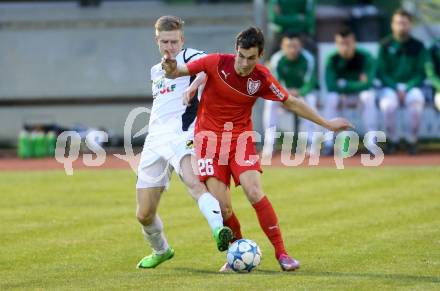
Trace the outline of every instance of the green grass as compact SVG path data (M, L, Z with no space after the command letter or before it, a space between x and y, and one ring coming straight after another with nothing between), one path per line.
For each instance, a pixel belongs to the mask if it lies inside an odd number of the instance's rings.
M182 184L175 179L169 191L163 195L160 212L169 241L176 251L176 257L154 270L136 270L135 266L139 259L149 253L135 218L135 175L129 171L76 171L74 176L67 176L61 171L0 173L0 290L16 289L49 290L161 290L165 289L192 290L301 290L344 289L357 290L408 289L415 290L440 289L440 167L412 168L358 168L339 171L332 169L266 169L263 179L264 187L277 211L288 251L302 262L302 270L294 273L281 273L273 255L272 247L260 229L253 210L238 187L232 192L234 207L241 222L244 236L258 242L263 252L263 262L252 274L220 274L216 272L225 260L224 253L217 252L208 227L196 205L185 192Z

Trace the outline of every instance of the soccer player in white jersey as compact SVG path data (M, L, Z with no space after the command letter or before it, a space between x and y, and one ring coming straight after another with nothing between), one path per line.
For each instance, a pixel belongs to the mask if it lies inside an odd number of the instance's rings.
M157 210L161 195L169 185L172 169L176 172L186 186L190 194L198 203L200 210L208 222L219 250L223 251L227 249L232 238L232 232L230 228L224 226L219 203L208 191L205 185L198 178L193 170L193 153L192 142L194 135L194 125L197 112L198 98L194 98L192 105L188 107L182 104L182 96L192 81L206 78L203 73L196 76L188 76L175 79L166 79L160 63L151 68L152 93L154 99L149 124L149 132L146 138L138 168L137 193L137 219L141 223L144 236L154 250L152 254L143 258L138 264L138 268L154 268L163 262L173 257L174 251L168 244L164 234L162 221L158 215ZM206 54L200 51L188 48L184 50L183 22L180 18L173 16L162 16L155 23L156 39L160 53L164 55L165 50L171 53L178 63L184 64L192 60L197 59Z

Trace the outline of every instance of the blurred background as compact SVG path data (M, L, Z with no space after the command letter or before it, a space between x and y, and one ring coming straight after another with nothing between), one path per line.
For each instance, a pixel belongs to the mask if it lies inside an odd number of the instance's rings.
M103 129L109 133L110 139L107 146L117 150L123 146L123 129L128 113L137 106L151 106L152 102L149 68L161 59L154 40L154 23L159 16L168 14L180 16L185 20L185 34L187 46L211 52L233 52L235 35L246 26L256 24L264 29L270 42L273 37L273 30L267 1L221 0L116 1L110 0L48 1L0 1L0 156L14 156L23 134L42 133L58 134L61 130L70 129L85 133L92 129ZM359 44L369 48L375 54L379 40L390 33L390 16L395 9L403 7L414 14L415 20L412 33L428 47L440 34L440 0L399 1L394 0L361 1L351 0L318 0L314 5L309 27L310 46L318 62L318 74L321 81L325 55L334 48L334 33L343 25L349 25L355 33ZM426 149L435 149L440 140L440 120L438 112L433 105L433 94L428 81L424 89L426 101L420 138ZM257 131L262 131L262 105L259 101L254 112L254 124ZM362 128L359 117L354 110L347 116ZM135 130L143 127L148 121L146 117L136 120ZM135 145L142 146L143 136L133 140ZM294 121L287 118L283 121L287 128ZM273 48L278 43L269 43L266 48Z

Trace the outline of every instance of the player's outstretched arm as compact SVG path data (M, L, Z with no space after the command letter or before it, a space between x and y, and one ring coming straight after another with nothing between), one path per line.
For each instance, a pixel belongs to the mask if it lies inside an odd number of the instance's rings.
M186 65L185 64L179 65L178 65L176 60L170 56L172 55L167 51L165 51L165 53L163 57L161 62L163 70L165 71L165 77L170 79L174 79L180 77L189 75L189 71Z
M289 95L288 99L284 102L283 106L288 110L297 114L302 117L307 119L320 125L331 131L341 131L346 129L353 128L353 125L347 120L343 118L336 118L329 120L324 119L319 113L314 110L310 107L300 98Z
M198 88L206 82L206 75L204 72L200 72L202 73L197 74L197 76L187 89L183 92L182 99L183 104L187 106L191 104L192 99L195 97L195 93Z

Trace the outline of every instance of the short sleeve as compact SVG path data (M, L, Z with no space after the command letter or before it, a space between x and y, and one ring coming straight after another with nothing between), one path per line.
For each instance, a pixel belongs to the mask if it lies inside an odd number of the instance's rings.
M265 81L262 87L262 89L260 93L261 97L267 100L277 101L281 102L285 102L288 98L289 94L280 84L273 76L273 75L268 72L267 71Z
M217 67L219 56L218 54L209 54L196 60L192 61L187 64L188 72L189 70L190 75L195 75L203 71L208 74L210 70L212 70Z
M190 62L206 56L207 55L205 52L197 50L190 48L188 48L184 50L183 55L183 59L185 63L189 63Z

